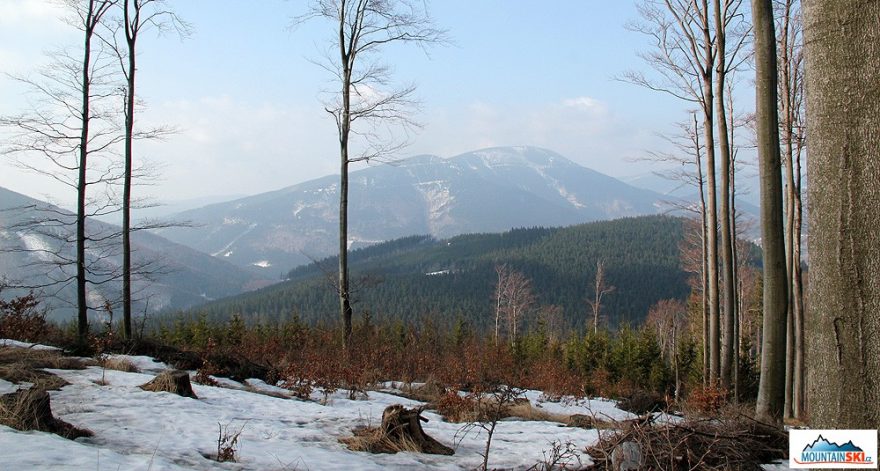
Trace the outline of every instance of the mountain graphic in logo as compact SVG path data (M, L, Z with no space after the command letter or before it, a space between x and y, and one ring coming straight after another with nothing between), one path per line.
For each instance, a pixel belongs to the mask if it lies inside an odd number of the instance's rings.
M842 445L840 445L834 442L830 442L820 434L814 442L804 448L803 452L816 451L829 451L834 452L843 451L841 452L853 451L860 452L865 450L853 444L852 440L849 441Z

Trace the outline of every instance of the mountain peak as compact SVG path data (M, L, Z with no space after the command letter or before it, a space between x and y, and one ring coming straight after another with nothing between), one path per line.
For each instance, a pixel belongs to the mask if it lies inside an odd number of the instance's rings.
M471 166L478 165L490 168L512 166L545 167L556 166L575 166L575 163L555 152L544 148L528 146L513 146L509 147L495 147L482 149L462 154L451 158L450 161L466 163Z
M349 223L349 243L355 248L414 234L427 234L442 238L465 233L499 231L528 226L561 226L596 220L655 213L659 195L632 187L610 177L581 166L550 150L537 147L522 146L485 148L447 158L430 155L420 155L389 165L370 166L350 173ZM274 267L291 267L334 253L338 248L334 237L338 232L338 176L332 175L283 189L187 213L185 218L200 228L175 228L161 233L172 240L212 253L224 254L224 259L254 271L263 272L267 263Z

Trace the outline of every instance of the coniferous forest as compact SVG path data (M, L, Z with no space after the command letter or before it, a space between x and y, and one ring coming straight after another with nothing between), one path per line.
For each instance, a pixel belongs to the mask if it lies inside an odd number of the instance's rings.
M538 228L518 229L498 234L473 234L438 240L425 236L412 236L354 251L350 255L353 282L362 286L354 295L357 315L369 315L376 320L416 322L429 318L438 325L450 326L462 319L477 328L488 328L493 321L493 298L497 282L496 266L506 265L522 273L531 283L535 299L531 314L524 317L524 325L533 325L542 306L559 306L566 331L583 332L589 320L589 303L598 260L604 263L607 282L616 289L602 301L603 325L615 327L623 323L641 325L652 305L662 299L685 300L690 290L680 259L681 245L684 239L684 221L678 218L651 216L599 222L564 228ZM334 312L336 297L333 284L326 275L337 264L334 256L290 271L285 282L257 291L207 304L181 314L185 317L204 316L210 320L224 321L236 314L249 323L280 320L295 316L308 323L335 324Z

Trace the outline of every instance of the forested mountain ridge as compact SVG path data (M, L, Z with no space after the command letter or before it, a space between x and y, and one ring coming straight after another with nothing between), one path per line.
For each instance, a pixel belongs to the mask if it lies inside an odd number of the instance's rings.
M445 238L467 233L502 231L525 226L562 226L598 220L657 213L664 197L656 193L630 186L616 179L579 165L552 151L533 147L500 147L470 152L446 159L430 155L418 156L388 165L377 165L352 172L350 180L349 246L353 249L414 234L428 234L434 237ZM339 249L334 237L338 229L338 176L328 176L278 190L180 213L178 219L192 222L196 226L165 229L159 233L169 239L258 272L278 273L334 253Z
M685 298L689 290L679 259L679 245L683 238L684 220L665 216L646 216L591 223L561 228L531 228L491 234L469 234L439 240L429 236L412 236L353 251L349 258L354 280L367 280L354 295L356 316L368 311L374 319L398 319L408 322L430 318L439 323L450 324L462 319L478 329L493 323L492 300L497 276L494 268L502 263L525 274L532 282L537 301L534 312L542 306L555 305L561 307L563 323L568 327L583 328L589 308L585 300L590 296L598 260L604 261L607 281L617 289L606 297L602 311L611 325L623 322L640 323L653 303L661 299ZM237 313L250 322L276 320L295 315L308 322L335 323L338 314L336 293L330 281L337 258L331 257L292 270L287 281L263 289L210 303L186 312L186 316L205 316L211 320L224 320Z
M269 283L257 279L254 275L228 263L145 231L135 231L132 236L135 266L150 264L133 277L137 299L149 299L146 303L136 303L138 312L154 313L164 309L183 309L208 300L239 293ZM51 278L64 281L72 270L73 246L53 237L53 233L63 237L73 230L74 215L61 208L0 187L0 280L32 286L46 285ZM76 297L75 286L71 283L59 283L43 289L44 294L55 293L45 304L54 308L49 311L49 317L59 321L74 320L72 306ZM87 263L101 273L118 271L121 261L120 250L110 242L99 247L90 247L87 251ZM109 282L96 275L93 281L102 281L89 287L89 302L96 307L103 306L103 299L116 300L120 280L118 276ZM89 234L105 236L119 232L119 227L88 217L86 226ZM48 217L57 222L47 222L41 227L27 227L20 224L27 221L37 221Z

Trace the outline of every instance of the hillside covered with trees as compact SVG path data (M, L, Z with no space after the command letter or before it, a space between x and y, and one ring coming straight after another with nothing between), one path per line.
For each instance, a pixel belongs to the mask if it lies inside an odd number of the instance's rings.
M652 305L661 299L684 299L690 291L678 256L683 238L683 219L651 215L559 228L539 228L519 229L497 234L473 234L438 240L425 236L407 237L352 252L350 258L356 289L354 293L355 311L361 315L368 312L375 319L398 319L408 322L431 318L438 323L450 326L460 319L478 327L488 327L494 320L494 294L498 278L496 267L506 265L529 279L535 299L523 321L527 324L535 322L541 311L561 311L561 327L582 329L587 321L592 322L588 300L593 297L593 287L598 261L604 263L606 283L615 289L604 297L601 310L603 321L611 325L641 322ZM243 295L216 301L186 312L184 316L204 316L212 320L223 320L237 314L248 322L278 320L293 316L312 323L334 323L337 298L330 273L337 262L334 256L290 271L286 282Z

